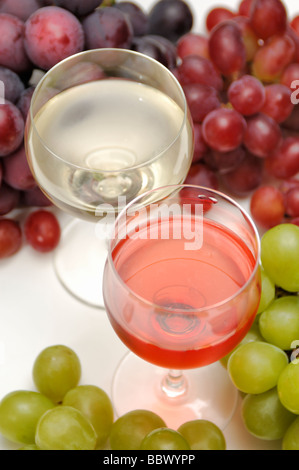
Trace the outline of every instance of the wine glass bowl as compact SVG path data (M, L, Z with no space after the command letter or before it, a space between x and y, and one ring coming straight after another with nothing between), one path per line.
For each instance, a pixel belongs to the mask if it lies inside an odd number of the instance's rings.
M103 291L107 314L114 329L122 341L136 356L141 358L140 368L147 368L146 363L173 371L164 377L160 388L167 397L185 396L186 404L191 387L187 385L186 370L204 369L225 356L243 339L253 323L260 301L259 238L256 229L250 218L240 206L222 193L195 186L175 185L169 195L161 196L167 192L164 187L151 191L159 194L154 204L146 205L147 195L141 196L131 203L119 214L111 240L104 275ZM123 376L121 388L116 384L113 391L121 390L125 396ZM137 384L135 397L131 404L136 407L139 393ZM140 377L135 357L135 376ZM113 399L117 407L121 397L117 396ZM120 405L121 413L126 410ZM121 366L117 374L122 374ZM218 393L224 393L224 387Z
M100 217L96 207L106 204L109 211L118 210L119 197L125 197L126 203L142 193L156 187L183 181L190 166L190 156L193 146L191 121L183 92L175 78L166 67L149 57L130 50L106 48L86 51L67 58L52 68L39 82L33 95L26 130L26 147L30 167L41 188L55 205L77 217L93 220Z

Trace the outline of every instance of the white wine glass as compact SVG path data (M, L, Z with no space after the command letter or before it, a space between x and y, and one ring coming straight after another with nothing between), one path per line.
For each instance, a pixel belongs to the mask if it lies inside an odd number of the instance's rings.
M107 252L107 238L110 227L120 209L137 196L154 188L183 182L191 165L193 149L193 137L192 122L183 91L179 83L171 72L159 62L143 54L125 49L104 48L80 52L60 62L47 72L37 85L32 97L25 135L26 153L31 170L40 188L57 207L72 215L74 219L63 232L61 242L54 255L54 264L57 275L64 287L78 299L91 306L104 307L100 286Z
M259 305L261 289L260 270L260 241L255 225L244 209L233 200L220 192L197 186L175 185L174 189L160 188L150 191L151 198L157 202L148 204L149 194L140 195L118 215L111 237L104 278L103 291L107 314L116 333L130 351L121 362L115 373L112 389L112 399L118 417L134 409L149 409L162 417L167 425L176 429L184 422L195 419L206 419L213 422L222 429L228 424L236 408L238 393L220 359L224 357L238 345L252 326Z

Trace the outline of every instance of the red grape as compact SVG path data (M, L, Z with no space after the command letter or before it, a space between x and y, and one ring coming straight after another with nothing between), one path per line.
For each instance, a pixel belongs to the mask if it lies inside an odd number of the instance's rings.
M291 217L299 217L299 180L297 186L290 189L286 192L284 201L285 201L286 214Z
M255 0L242 0L239 5L239 9L238 11L240 15L250 17L252 5Z
M252 4L251 8L250 13L251 24L258 37L265 40L275 35L284 33L285 29L286 31L287 17L286 10L283 4L280 0L255 0Z
M177 68L179 80L182 85L185 85L191 83L199 83L210 86L214 88L219 91L223 88L223 82L222 78L220 74L215 68L213 64L210 60L197 55L190 55L184 58L183 58L181 63Z
M21 229L18 223L12 219L8 219L2 218L4 219L0 219L0 259L12 256L14 254L21 248L22 242L22 234Z
M281 144L276 150L270 157L266 159L265 164L267 170L269 174L279 179L285 179L290 178L296 175L299 170L299 137L288 137L283 140Z
M216 90L210 86L204 85L197 83L189 84L182 86L189 106L191 115L194 122L201 123L207 114L216 109L220 107L220 101Z
M233 81L230 85L228 89L228 97L230 102L235 109L243 115L246 116L252 115L260 111L265 101L265 92L263 84L259 80L252 76L248 75L245 75L237 80Z
M193 15L191 10L189 4L181 0L160 0L153 5L148 14L148 32L151 34L160 34L172 41L175 42L182 36L191 30L193 23Z
M23 191L22 191L20 196L21 198L21 204L26 207L47 207L52 205L52 203L41 190L38 186L37 186L32 189Z
M59 244L61 232L59 223L55 215L51 212L45 210L39 209L29 214L25 221L24 227L24 231L27 242L37 251L42 252L48 252L53 250Z
M133 36L133 28L125 13L116 8L110 7L106 7L104 8L97 9L85 17L82 21L82 23L85 35L85 44L87 49L91 49L107 47L126 48L130 48Z
M250 154L246 153L243 159L236 168L222 174L222 181L226 188L233 193L238 196L243 197L247 196L255 189L259 187L262 181L262 161L261 159Z
M227 108L220 108L211 112L203 119L202 130L205 141L212 149L222 152L228 152L238 147L242 144L245 130L246 128L246 121L237 111Z
M208 150L208 148L203 138L202 133L202 128L201 124L198 123L194 123L193 127L194 131L194 144L193 163L197 162L203 158L205 154Z
M15 151L21 144L23 140L24 132L24 120L20 111L14 104L7 101L6 103L0 106L0 157L6 156Z
M22 145L17 151L11 154L3 159L3 171L4 173L3 178L6 183L12 187L19 190L24 190L31 189L36 186L36 182L32 174L27 161L24 145Z
M26 21L31 14L41 6L39 0L2 0L0 4L0 13L7 13L17 17L23 21Z
M280 78L280 83L290 88L290 89L294 89L294 85L297 85L292 83L295 81L299 81L299 63L295 62L294 62L290 64L284 69L284 70Z
M18 73L23 72L31 68L31 65L25 50L24 43L24 38L25 26L23 21L13 15L2 13L0 15L0 29L1 33L0 40L0 65L8 68Z
M208 188L217 190L219 188L219 184L218 179L216 173L212 170L206 165L200 162L201 163L195 163L192 165L186 178L184 184L203 186Z
M256 52L253 60L252 67L253 75L260 79L262 81L269 82L273 82L279 79L283 72L286 66L288 66L294 59L296 49L295 48L295 44L289 34L273 36Z
M276 122L280 123L286 120L290 115L292 111L294 106L291 100L291 90L287 86L280 84L275 83L265 86L265 102L261 110L261 112L273 118Z
M212 150L208 153L206 153L204 158L209 167L217 171L221 174L230 171L238 166L241 162L245 156L245 151L241 145L240 147L228 152L220 152Z
M244 144L251 153L258 157L264 158L271 154L277 147L280 143L282 138L282 133L278 123L268 116L262 113L258 113L253 116L247 118L247 126L244 137Z
M235 13L230 10L230 9L222 7L216 7L209 11L206 17L206 27L208 31L211 31L215 26L224 21L232 19L235 15Z
M5 215L12 211L13 209L17 208L20 199L20 195L19 191L13 188L5 183L2 182L0 189L0 216Z
M34 12L28 19L25 24L25 45L26 51L31 61L38 67L45 70L49 69L57 63L67 57L83 50L84 44L84 35L82 26L78 19L70 12L62 8L54 6L50 6L41 8Z
M290 22L290 25L291 27L299 37L299 15L294 16Z
M184 35L178 40L176 45L177 49L177 56L182 59L189 55L198 55L205 58L209 59L209 42L207 37L201 34L190 32Z
M242 16L238 16L234 18L234 22L236 22L241 32L242 37L246 53L246 58L247 62L251 62L260 46L259 45L259 39L253 30L250 23L250 18Z
M257 224L261 225L263 227L268 229L282 222L285 212L284 198L282 192L277 188L273 186L269 185L264 185L255 190L251 198L250 204L250 208L251 214Z
M299 108L298 104L295 104L293 109L290 115L282 124L283 128L291 132L298 132L299 130Z
M221 23L212 30L209 39L209 55L215 66L226 76L230 76L242 72L246 63L246 51L242 36L241 30L234 21L230 20L231 21L225 21Z

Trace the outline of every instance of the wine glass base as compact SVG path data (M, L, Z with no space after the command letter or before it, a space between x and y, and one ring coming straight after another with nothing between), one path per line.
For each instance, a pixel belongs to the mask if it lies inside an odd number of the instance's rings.
M97 234L96 229L96 225L79 219L75 219L63 230L60 243L54 254L54 269L59 280L65 289L78 300L88 305L99 308L104 308L104 303L102 293L102 283L103 275L107 254L107 240Z
M142 360L130 352L122 360L115 374L112 386L112 401L115 408L115 412L118 417L135 409L146 409L157 413L165 422L168 427L176 429L185 422L196 419L203 419L211 421L223 430L230 421L236 409L238 398L238 391L231 381L225 368L218 362L202 368L185 370L184 375L188 383L187 392L181 396L169 399L162 390L161 385L162 379L168 371Z

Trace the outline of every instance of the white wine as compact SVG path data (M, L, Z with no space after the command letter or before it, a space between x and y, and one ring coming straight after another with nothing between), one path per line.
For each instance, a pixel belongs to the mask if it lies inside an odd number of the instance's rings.
M90 218L96 216L98 206L104 204L111 206L113 210L117 209L119 195L123 197L127 203L138 195L154 188L172 184L182 183L190 165L190 147L192 146L191 125L182 109L167 95L148 85L121 78L109 78L85 83L65 90L48 100L34 117L34 124L30 128L27 140L27 150L32 171L41 187L57 206L78 216Z

